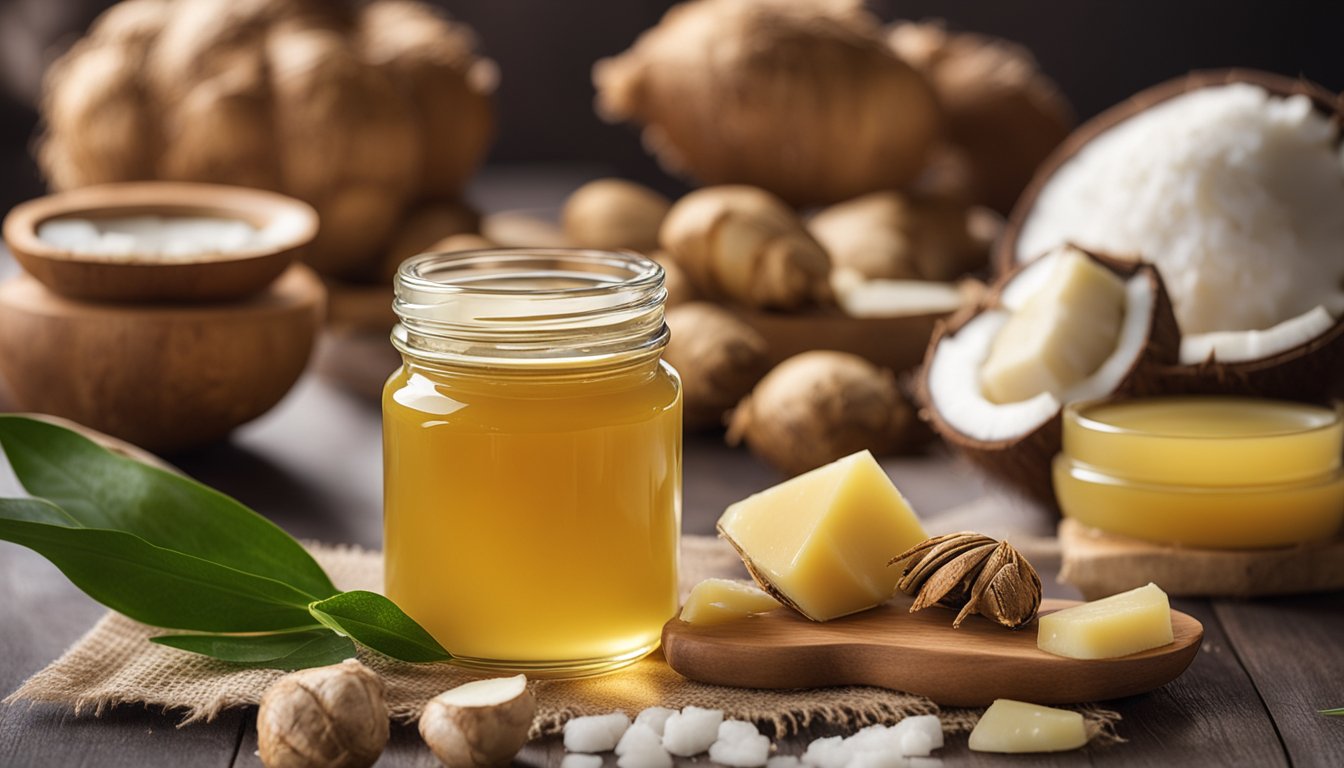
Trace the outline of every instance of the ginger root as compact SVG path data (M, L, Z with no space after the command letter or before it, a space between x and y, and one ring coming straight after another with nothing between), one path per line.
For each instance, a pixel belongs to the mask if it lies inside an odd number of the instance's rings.
M747 306L787 310L830 301L831 295L827 278L831 263L823 247L809 234L792 210L780 199L763 190L746 186L729 185L699 189L678 200L664 220L658 237L663 248L681 266L697 289L705 296L729 298Z
M731 446L745 441L750 449L774 467L792 477L866 448L879 456L902 447L917 427L914 411L900 391L893 374L856 355L834 351L820 350L801 353L779 364L764 377L732 413L727 438Z
M257 720L259 753L263 764L269 768L368 768L379 758L389 738L389 713L384 696L384 684L379 676L353 658L339 664L297 671L281 678L268 689L262 698Z
M419 719L419 730L422 737L438 759L448 768L481 768L508 763L526 743L535 712L535 699L528 689L525 675L488 679L470 682L444 692L429 701Z
M662 195L642 185L616 178L603 178L584 184L571 194L564 205L562 216L565 233L575 246L602 249L629 249L647 253L657 248L659 228L672 203Z
M768 344L759 333L726 310L708 302L692 302L669 309L665 318L672 334L663 358L681 374L683 385L683 420L686 430L722 427L724 415L754 386L768 368Z
M919 173L939 129L940 113L928 81L885 46L880 26L858 0L693 0L675 5L627 51L596 63L593 70L598 112L606 121L633 121L644 125L643 140L667 170L688 175L705 184L752 184L766 189L792 204L827 204L875 190L903 187Z
M808 230L826 249L835 270L850 270L867 279L949 281L987 265L991 245L997 233L997 216L986 209L971 208L952 200L911 198L896 192L877 192L831 206L814 215L807 223Z
M977 34L948 32L939 22L901 22L889 28L888 42L897 56L924 74L932 84L945 114L948 138L965 153L970 165L975 200L1006 214L1043 160L1069 134L1074 122L1073 111L1057 85L1041 72L1032 54L1026 48L1002 39Z

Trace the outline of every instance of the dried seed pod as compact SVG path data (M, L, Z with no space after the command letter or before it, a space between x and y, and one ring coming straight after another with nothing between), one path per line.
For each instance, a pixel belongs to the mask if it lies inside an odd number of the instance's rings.
M906 561L898 589L916 598L909 611L914 612L936 604L960 610L952 623L956 629L968 615L977 614L1013 629L1023 627L1035 617L1041 601L1042 584L1035 570L1028 561L1009 544L974 532L957 532L928 539L889 561L889 566Z
M298 671L282 677L267 690L262 699L257 720L259 753L263 764L269 768L366 768L377 760L389 739L389 714L384 695L384 684L379 676L354 659L348 659L340 664Z

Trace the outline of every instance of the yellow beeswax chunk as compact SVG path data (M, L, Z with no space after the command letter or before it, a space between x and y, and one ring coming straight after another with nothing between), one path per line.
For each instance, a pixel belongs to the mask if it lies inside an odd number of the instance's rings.
M1052 752L1074 749L1086 745L1088 738L1082 714L1076 712L1005 699L997 699L986 711L974 728L969 738L969 748L975 751L1005 753Z
M794 478L730 506L718 521L718 531L738 549L747 565L786 602L812 620L824 621L872 607L891 597L900 574L900 566L887 567L889 559L927 538L914 512L870 453L864 450Z
M680 619L689 623L703 625L716 624L779 608L781 603L756 585L749 582L718 578L710 578L699 582L692 590L681 610Z
M1102 659L1124 656L1171 643L1173 639L1170 608L1167 595L1153 583L1099 600L1044 615L1038 620L1038 646L1041 650L1061 656L1080 659Z

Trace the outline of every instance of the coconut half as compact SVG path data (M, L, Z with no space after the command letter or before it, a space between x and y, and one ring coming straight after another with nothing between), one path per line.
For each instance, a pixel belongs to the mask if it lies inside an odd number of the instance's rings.
M1183 334L1179 363L1164 371L1162 391L1236 394L1315 400L1344 396L1344 215L1344 158L1339 127L1341 98L1314 83L1251 70L1199 72L1149 88L1083 125L1043 164L1015 207L994 257L1002 271L1036 258L1054 243L1068 242L1153 262L1162 275Z
M1178 362L1179 332L1161 278L1151 265L1131 263L1065 246L1009 273L993 287L976 313L941 325L933 333L917 388L922 417L953 447L992 477L1040 501L1054 504L1049 462L1060 449L1062 406L1071 401L1153 391L1159 384L1162 371ZM997 336L1011 318L1044 286L1059 259L1070 251L1082 253L1123 280L1124 310L1114 348L1092 373L1057 395L1046 392L1016 402L994 403L982 390L980 375Z

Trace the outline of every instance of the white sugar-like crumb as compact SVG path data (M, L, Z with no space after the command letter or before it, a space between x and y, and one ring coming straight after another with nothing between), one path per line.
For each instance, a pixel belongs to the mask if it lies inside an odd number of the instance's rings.
M579 753L569 753L564 756L561 762L560 768L601 768L603 760L599 755Z
M618 711L609 714L574 718L565 723L563 734L564 745L567 750L574 752L596 753L613 750L630 725L630 718L623 712Z
M673 759L671 755L660 747L628 751L617 759L618 768L671 768L673 764Z
M900 734L899 748L901 753L906 756L929 756L933 748L933 742L927 733L921 730L911 729Z
M893 729L881 724L866 727L845 739L844 744L852 751L894 750L898 743L898 739Z
M663 747L672 754L687 757L699 754L707 750L717 739L719 727L723 720L723 711L689 706L672 715L666 720L663 736Z
M664 733L664 729L667 719L678 711L673 709L664 707L651 707L643 710L636 717L634 722L637 724L643 724L649 727L660 736Z
M808 746L802 757L802 761L816 768L845 768L854 752L840 735L813 740Z
M927 737L930 749L938 749L944 746L944 737L941 722L936 715L908 716L895 727L896 732L903 738L906 733L915 732L922 733ZM907 756L912 753L906 752Z
M98 229L89 221L81 219L54 219L41 223L37 230L38 238L48 244L61 249L77 252L88 248L99 239Z
M739 720L725 720L719 726L716 738L720 741L733 741L745 739L760 735L759 731L753 723Z
M709 757L711 761L732 768L759 768L766 765L769 757L770 747L770 739L762 734L748 735L738 732L733 738L716 740L709 748Z
M624 733L615 747L615 751L618 756L628 752L645 750L655 748L661 751L662 747L661 737L648 725L636 721Z

